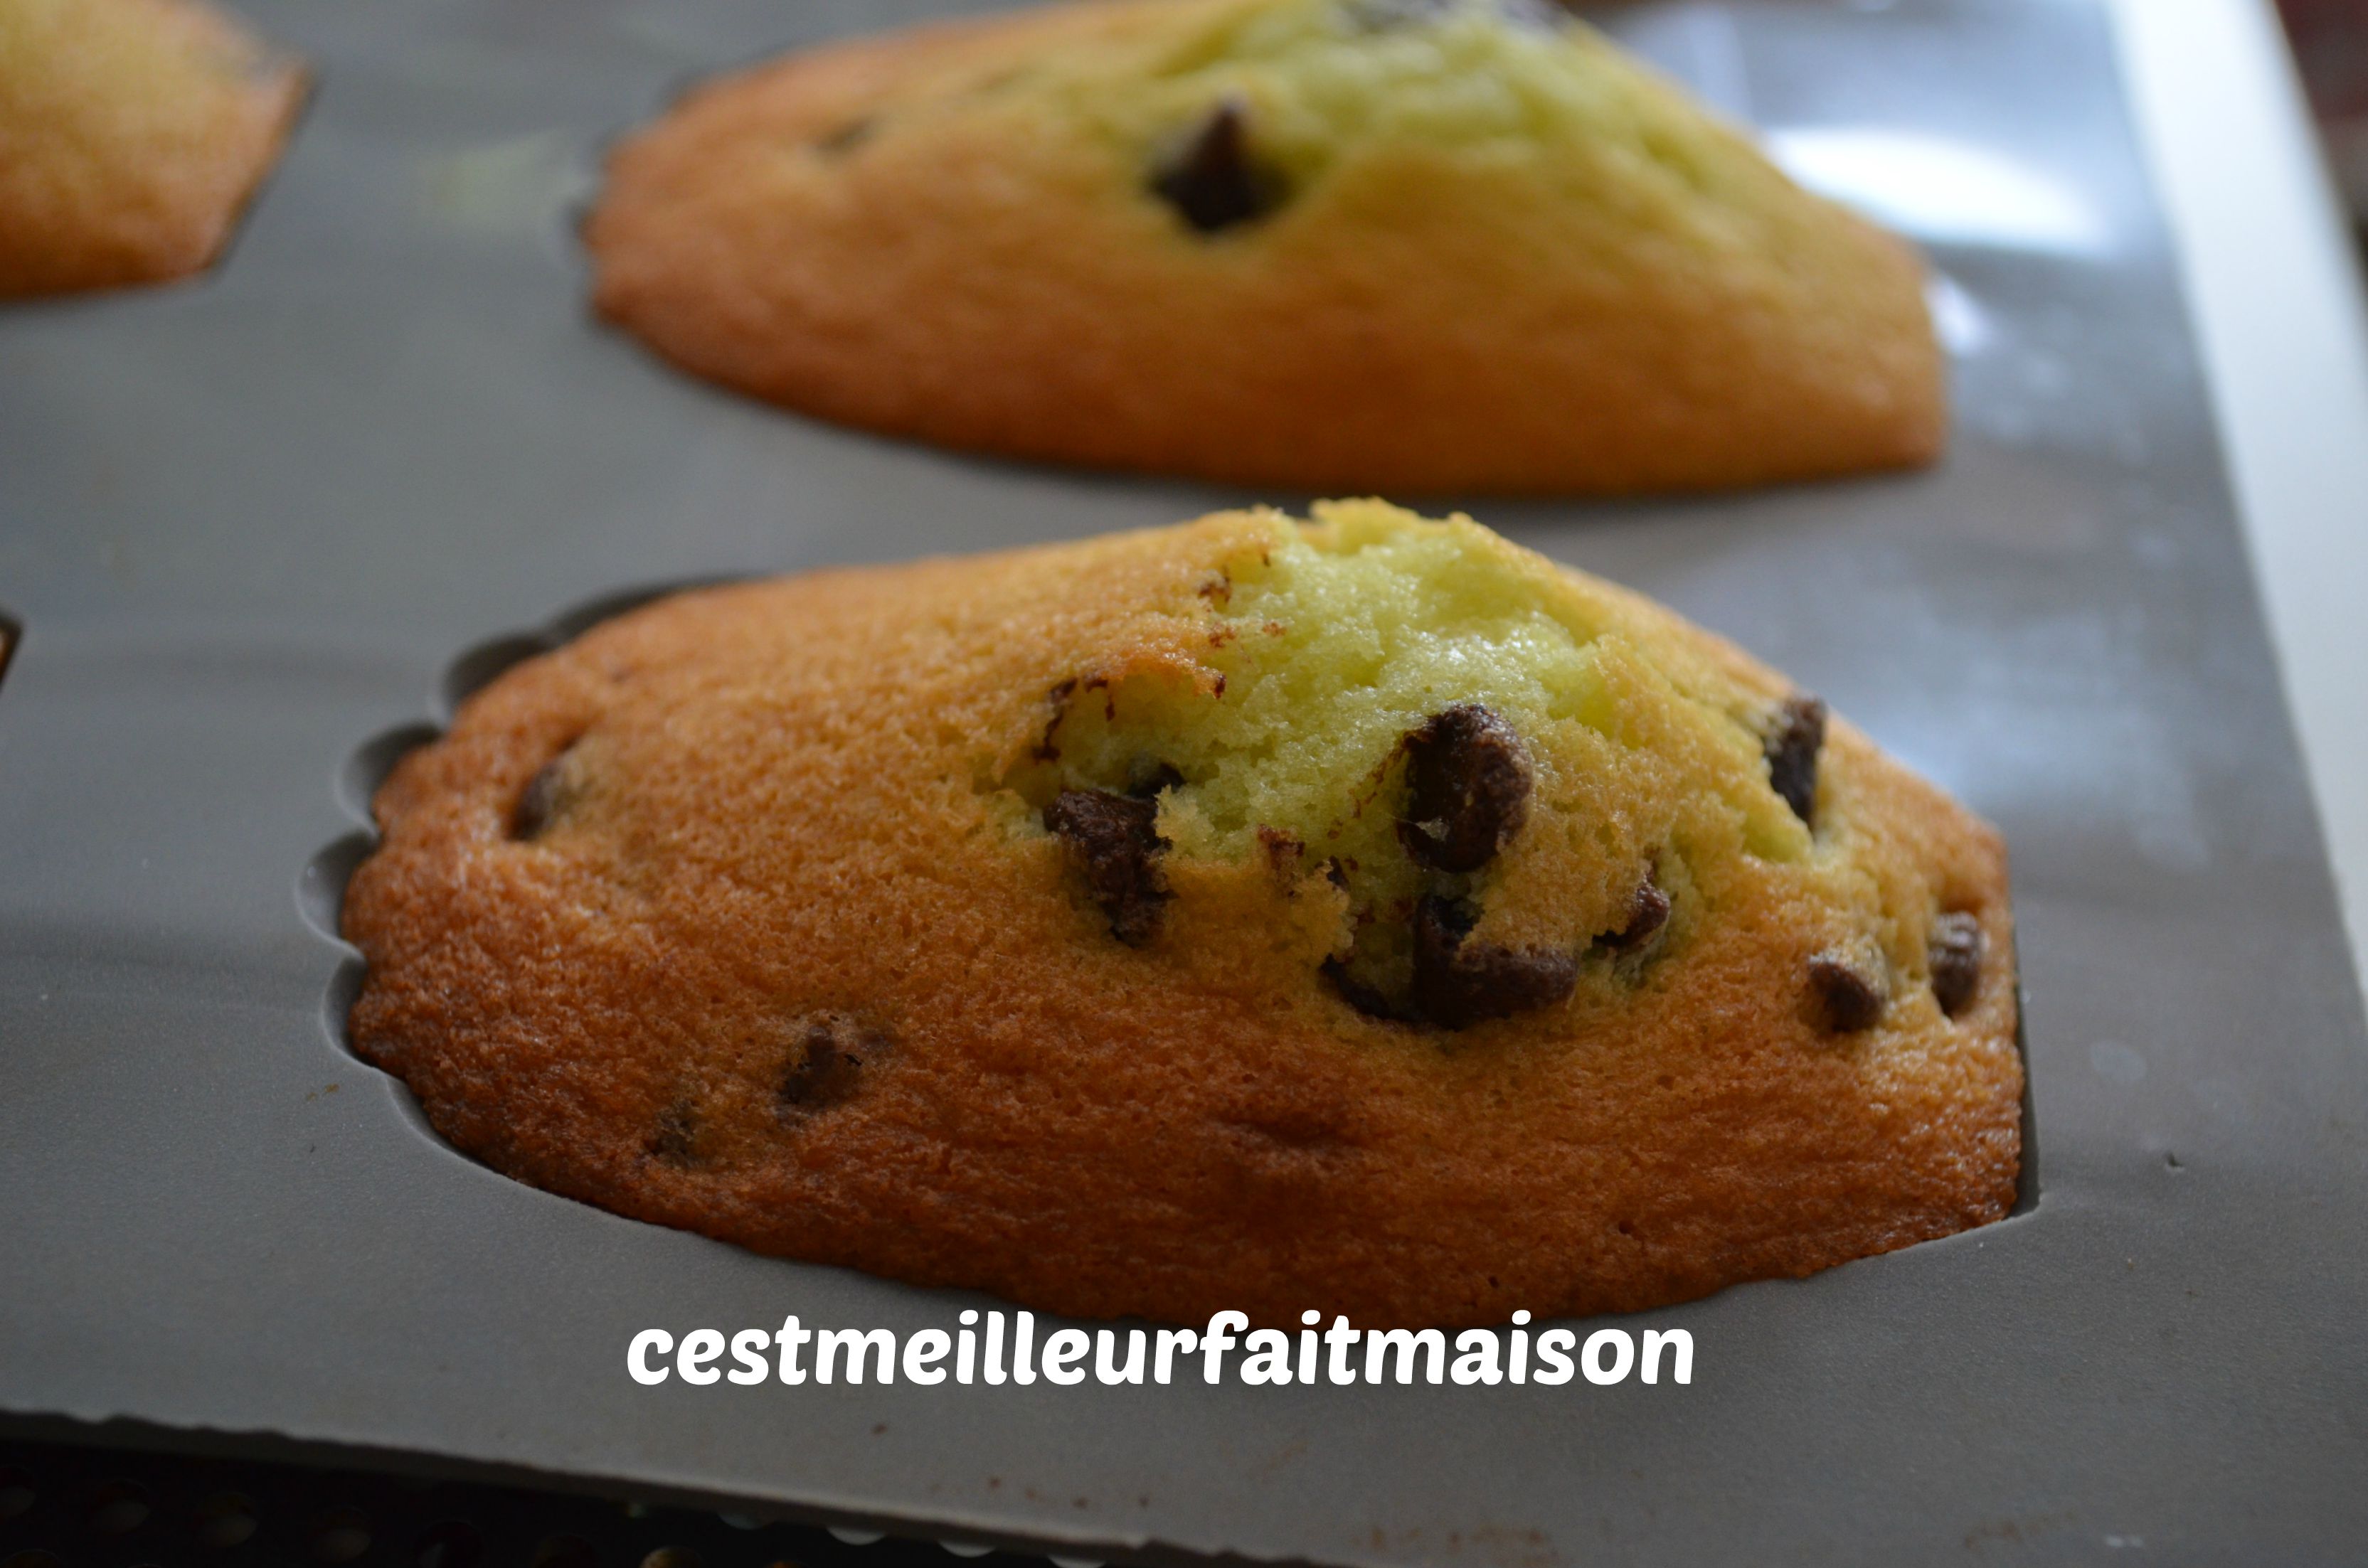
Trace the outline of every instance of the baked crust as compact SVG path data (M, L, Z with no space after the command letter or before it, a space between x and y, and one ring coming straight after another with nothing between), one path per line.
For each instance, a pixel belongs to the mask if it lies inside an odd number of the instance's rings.
M0 298L154 283L181 278L204 268L222 247L248 198L273 165L302 97L305 74L292 59L268 48L226 16L195 0L16 0L0 9Z
M989 453L1319 492L1552 493L1705 489L1923 464L1945 439L1944 368L1924 308L1920 261L1898 240L1789 182L1747 142L1575 21L1543 30L1437 6L1470 55L1412 85L1385 80L1341 108L1326 77L1257 40L1286 21L1318 33L1357 7L1335 0L1091 0L805 51L707 84L617 149L587 230L598 311L690 372L823 418ZM1230 103L1250 147L1277 145L1273 209L1205 233L1158 191L1189 140ZM1398 46L1400 28L1339 45L1337 63ZM1445 106L1428 118L1387 109L1420 89Z
M986 557L825 573L683 594L620 618L504 675L393 772L376 801L385 841L351 880L343 926L369 960L350 1033L359 1053L407 1082L443 1136L502 1172L605 1208L785 1256L998 1293L1053 1312L1195 1322L1227 1307L1281 1324L1312 1306L1377 1324L1452 1324L1652 1307L1760 1277L1801 1274L2002 1218L2016 1192L2021 1079L2004 850L1997 834L1836 720L1826 735L1816 827L1769 858L1718 848L1728 808L1711 805L1677 888L1668 933L1654 955L1588 972L1566 1002L1452 1030L1369 1017L1322 977L1343 915L1322 868L1184 853L1182 819L1164 802L1166 906L1147 942L1120 942L1064 849L998 784L1044 746L1050 693L1174 677L1214 705L1212 580L1294 535L1273 513L1233 513L1179 528ZM1789 695L1782 678L1657 607L1458 524L1459 538L1555 606L1577 607L1650 668L1747 714ZM1596 870L1574 865L1539 896L1559 806L1543 790L1489 885L1497 937L1592 896ZM1839 1034L1816 1015L1806 966L1854 941L1888 954L1891 994L1873 1028ZM1979 974L1955 1018L1935 1003L1922 954L1943 910L1979 923ZM1611 844L1681 828L1649 784L1620 785L1585 836ZM1681 743L1640 684L1615 718L1645 762ZM1761 771L1749 810L1790 823Z

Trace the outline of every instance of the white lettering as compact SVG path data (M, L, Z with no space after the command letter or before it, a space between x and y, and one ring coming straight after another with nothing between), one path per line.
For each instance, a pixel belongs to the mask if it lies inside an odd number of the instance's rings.
M1145 1335L1142 1329L1128 1330L1128 1354L1123 1369L1117 1365L1114 1353L1117 1338L1115 1331L1105 1328L1097 1331L1095 1373L1099 1383L1113 1386L1120 1383L1140 1384L1143 1381L1145 1352Z
M1415 1331L1394 1329L1382 1331L1366 1330L1366 1381L1377 1384L1383 1381L1383 1370L1393 1346L1397 1351L1396 1381L1403 1384L1412 1383L1416 1356L1418 1349L1429 1355L1427 1381L1433 1384L1442 1383L1448 1347L1443 1334L1436 1329Z
M1674 1351L1673 1380L1679 1385L1691 1385L1693 1362L1693 1342L1690 1332L1685 1330L1665 1331L1647 1329L1643 1334L1641 1381L1648 1385L1657 1382L1661 1353L1665 1347Z
M908 1382L924 1385L933 1385L944 1382L947 1371L935 1364L949 1356L952 1346L951 1337L942 1330L924 1328L905 1342L903 1357L904 1376Z
M855 1330L824 1330L815 1332L815 1381L830 1385L834 1365L843 1350L847 1359L847 1381L859 1386L864 1382L864 1363L867 1351L875 1355L878 1381L885 1385L894 1381L895 1338L890 1330L877 1329L867 1332Z
M1581 1369L1589 1382L1600 1386L1614 1385L1625 1379L1632 1369L1635 1355L1634 1341L1624 1330L1605 1329L1590 1334L1581 1351ZM1615 1353L1609 1369L1602 1364L1601 1350L1608 1347Z
M1330 1351L1327 1371L1329 1381L1336 1386L1350 1385L1356 1381L1358 1374L1349 1362L1349 1352L1360 1335L1360 1331L1349 1326L1349 1320L1344 1315L1338 1315L1331 1327L1325 1332L1324 1338Z
M1458 1355L1451 1375L1456 1384L1467 1386L1477 1384L1497 1385L1503 1378L1499 1361L1499 1343L1494 1332L1483 1329L1470 1329L1459 1334L1456 1343Z
M771 1335L764 1329L745 1329L735 1333L731 1339L731 1350L736 1365L728 1374L729 1381L735 1385L747 1386L760 1384L767 1381L770 1369L765 1355L770 1344Z
M708 1365L723 1355L725 1346L723 1335L715 1329L696 1329L684 1335L677 1349L677 1370L684 1381L700 1385L713 1384L722 1377L721 1371Z
M1085 1332L1074 1328L1057 1330L1047 1337L1043 1358L1043 1375L1050 1381L1067 1387L1085 1381L1086 1369L1073 1364L1083 1359L1090 1348L1090 1342Z
M1576 1335L1568 1329L1556 1328L1544 1331L1539 1335L1536 1346L1541 1368L1533 1381L1543 1385L1558 1386L1569 1383L1577 1372L1568 1352L1577 1345Z
M1155 1381L1164 1386L1170 1383L1173 1367L1173 1358L1178 1352L1190 1357L1197 1351L1200 1335L1191 1329L1156 1331Z
M1224 1358L1239 1342L1235 1336L1235 1331L1246 1328L1248 1321L1245 1313L1228 1310L1212 1315L1201 1337L1205 1382L1213 1385L1222 1381Z
M799 1364L800 1352L812 1337L812 1332L803 1327L797 1315L790 1314L774 1336L779 1351L779 1378L783 1384L799 1385L806 1381L807 1372Z
M671 1371L664 1366L652 1367L645 1358L653 1349L662 1356L671 1351L674 1346L673 1335L662 1329L646 1329L636 1334L630 1342L628 1353L628 1371L634 1381L646 1386L655 1386L666 1381Z

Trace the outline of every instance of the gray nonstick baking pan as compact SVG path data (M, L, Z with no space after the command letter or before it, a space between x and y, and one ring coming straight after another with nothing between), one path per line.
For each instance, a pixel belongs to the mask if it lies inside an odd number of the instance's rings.
M353 957L329 935L377 771L532 632L663 583L1009 544L1175 520L1241 494L975 461L804 423L684 381L586 318L570 217L605 142L700 71L926 8L746 0L254 0L253 18L317 62L319 86L291 148L221 267L193 287L17 306L0 313L0 607L24 632L0 686L0 1410L18 1433L381 1460L1066 1552L1528 1567L1638 1562L2355 1562L2368 1529L2368 1040L2165 240L2125 120L2104 18L2079 0L1640 6L1606 19L1822 182L1878 208L1928 244L1957 378L1954 448L1929 474L1678 504L1475 506L1516 539L1656 595L1782 666L2004 828L2013 851L2039 1161L2035 1203L2000 1225L1797 1280L1747 1286L1632 1323L1693 1335L1693 1381L1607 1387L640 1387L623 1364L634 1331L805 1322L911 1332L993 1302L780 1261L614 1217L510 1183L438 1144L404 1091L340 1044Z

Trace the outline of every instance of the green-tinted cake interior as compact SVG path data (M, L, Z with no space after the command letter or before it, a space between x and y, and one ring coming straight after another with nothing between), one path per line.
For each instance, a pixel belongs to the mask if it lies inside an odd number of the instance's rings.
M1442 151L1581 142L1691 187L1725 179L1737 142L1697 111L1679 112L1671 93L1552 0L1296 0L1251 5L1224 14L1155 65L1153 85L1139 105L1189 121L1220 96L1238 97L1256 119L1261 149L1295 182L1316 178L1349 149L1403 142ZM1113 116L1132 119L1137 106L1105 106Z
M1353 503L1324 507L1263 554L1235 561L1205 587L1212 644L1201 661L1224 677L1217 694L1183 680L1138 676L1106 683L1087 669L1063 693L1043 744L1006 782L1038 811L1065 789L1156 797L1167 856L1239 861L1255 855L1289 857L1346 887L1351 912L1349 973L1387 992L1403 989L1409 913L1425 893L1486 906L1508 865L1547 840L1580 860L1623 862L1574 894L1555 940L1577 948L1621 924L1620 891L1648 873L1677 881L1706 820L1752 854L1791 859L1808 849L1808 832L1770 792L1753 712L1736 710L1722 693L1689 691L1609 621L1611 611L1532 572L1499 540L1468 524L1425 524L1390 507ZM1407 814L1406 736L1457 704L1483 705L1520 735L1534 783L1528 820L1500 857L1468 873L1422 866L1404 847L1399 821Z

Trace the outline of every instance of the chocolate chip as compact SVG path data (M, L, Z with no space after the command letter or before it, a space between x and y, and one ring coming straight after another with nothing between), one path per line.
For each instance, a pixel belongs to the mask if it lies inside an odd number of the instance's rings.
M1253 163L1248 144L1246 107L1237 97L1220 101L1168 165L1154 176L1153 189L1175 207L1194 229L1208 234L1261 217L1279 204L1282 192L1280 178Z
M1101 790L1064 790L1042 812L1044 827L1066 844L1103 913L1110 918L1111 934L1127 946L1142 946L1156 933L1164 905L1171 896L1156 862L1168 845L1156 831L1156 804Z
M1184 776L1171 764L1153 758L1138 757L1130 764L1128 778L1128 795L1136 800L1153 800L1160 793L1184 785Z
M1551 950L1514 950L1497 945L1466 940L1477 918L1467 906L1445 898L1427 896L1417 904L1414 919L1413 1006L1426 1020L1451 1028L1551 1006L1567 998L1575 988L1577 965L1570 954Z
M1854 1033L1872 1028L1880 1020L1888 1002L1884 985L1858 962L1832 949L1811 957L1807 966L1811 1010L1820 1028L1834 1033Z
M689 1100L677 1100L663 1112L644 1149L650 1157L674 1165L686 1166L695 1163L696 1111Z
M1355 976L1342 960L1328 957L1321 967L1321 972L1350 1006L1365 1015L1388 1021L1400 1022L1417 1021L1407 1008L1395 1004L1383 991Z
M802 1022L777 1088L777 1110L786 1119L847 1102L859 1089L864 1069L884 1052L889 1043L885 1035L843 1013L828 1012L810 1016Z
M540 836L563 812L567 803L568 790L564 770L564 754L541 767L529 781L513 808L509 827L512 839L528 842Z
M1803 823L1813 824L1819 757L1827 726L1827 708L1821 699L1798 694L1786 699L1776 710L1763 744L1771 786Z
M817 151L826 154L841 154L850 152L871 137L877 129L875 121L869 118L859 118L845 124L816 140L814 145Z
M1634 954L1649 946L1664 928L1671 911L1670 898L1648 875L1632 895L1627 924L1619 931L1598 938L1600 945L1617 954Z
M1975 998L1981 983L1986 936L1977 917L1971 913L1948 913L1936 917L1928 937L1928 960L1931 989L1944 1014L1953 1017L1963 1012Z
M1486 863L1524 825L1532 785L1531 766L1520 737L1504 720L1484 705L1469 703L1449 707L1406 734L1408 800L1406 817L1397 824L1400 842L1417 864L1444 871L1466 873Z

